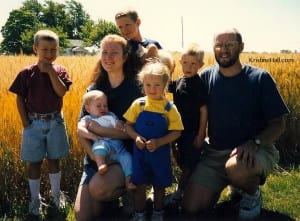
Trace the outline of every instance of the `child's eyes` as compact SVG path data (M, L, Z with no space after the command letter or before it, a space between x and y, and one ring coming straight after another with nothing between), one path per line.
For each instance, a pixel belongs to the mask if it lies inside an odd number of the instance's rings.
M52 52L56 52L58 50L56 49L41 49L41 51L45 52L49 52L47 51Z

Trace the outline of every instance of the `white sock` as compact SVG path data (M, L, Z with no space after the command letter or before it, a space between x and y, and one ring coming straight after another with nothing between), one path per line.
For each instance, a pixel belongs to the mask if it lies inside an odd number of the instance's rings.
M51 195L54 196L59 193L60 189L61 171L60 173L60 171L57 173L49 173L50 184L51 186Z
M31 196L31 199L36 200L34 199L39 199L40 191L40 178L38 179L28 179Z

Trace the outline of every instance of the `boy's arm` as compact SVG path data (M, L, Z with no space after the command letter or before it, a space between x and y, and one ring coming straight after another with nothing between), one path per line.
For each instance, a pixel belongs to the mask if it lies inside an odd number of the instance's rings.
M49 76L51 81L52 86L55 92L59 97L63 97L65 94L67 90L67 88L64 83L59 77L52 64L50 64L46 62L40 61L39 63L38 61L38 66L40 70L40 71L48 73Z
M30 120L29 120L25 106L25 101L23 97L19 95L17 95L16 102L18 111L22 122L23 128L25 128L29 126L30 124Z
M206 136L207 120L207 107L208 106L204 105L200 107L200 119L198 133L195 138L193 143L195 147L200 148L201 148L202 145Z
M172 130L166 135L162 137L154 139L149 139L151 140L146 141L146 148L151 152L155 151L155 150L164 145L170 143L174 141L181 136L181 131L177 130Z

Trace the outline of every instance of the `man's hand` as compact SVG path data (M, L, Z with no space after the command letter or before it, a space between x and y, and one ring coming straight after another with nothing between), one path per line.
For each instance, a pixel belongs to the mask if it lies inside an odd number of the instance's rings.
M248 167L253 167L255 166L257 162L255 157L258 146L251 140L250 140L245 143L237 147L231 152L230 157L236 155L238 161L240 161Z

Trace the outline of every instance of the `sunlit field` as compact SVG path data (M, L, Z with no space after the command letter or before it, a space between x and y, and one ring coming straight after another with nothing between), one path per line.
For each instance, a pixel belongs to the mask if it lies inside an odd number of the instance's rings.
M8 216L20 215L24 207L27 209L27 201L29 198L29 193L24 164L20 160L20 146L22 127L19 115L16 108L15 95L7 90L17 74L23 67L36 61L35 56L0 56L0 65L2 72L0 76L0 107L1 112L0 117L0 123L1 127L0 134L0 220L4 213ZM291 112L287 118L287 126L286 131L278 141L277 146L280 151L281 157L281 166L285 168L288 166L299 164L300 160L299 148L300 134L300 66L300 54L245 54L242 55L242 61L266 69L270 72L277 83L279 89ZM81 105L81 98L89 83L90 74L97 60L97 56L76 56L72 57L59 57L55 63L64 65L67 69L72 79L73 83L69 91L65 96L63 110L71 146L71 152L70 156L62 161L62 188L70 197L70 201L74 202L75 196L80 179L82 170L82 162L84 153L77 139L76 132L77 120ZM42 185L41 190L47 199L47 195L50 189L45 165L43 165ZM173 78L180 76L180 66L178 62L179 55L174 53L177 63ZM205 56L205 66L213 64L215 59L210 54ZM294 216L299 218L300 214L294 214Z

